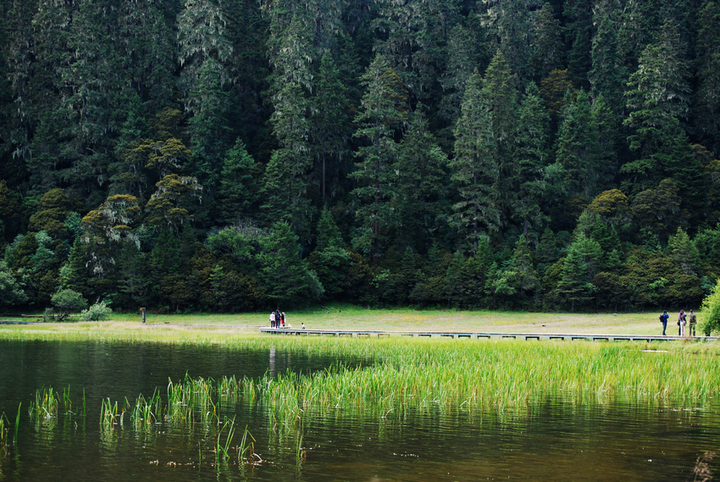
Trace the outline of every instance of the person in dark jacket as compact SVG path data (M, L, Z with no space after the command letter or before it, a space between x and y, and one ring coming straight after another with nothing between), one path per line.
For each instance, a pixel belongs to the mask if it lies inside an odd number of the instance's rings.
M688 335L694 337L696 336L696 329L697 319L696 314L694 314L693 310L690 310L688 319L689 325L689 330Z
M663 330L661 335L666 336L666 332L667 324L669 317L668 311L664 311L662 315L660 315L660 320L662 324Z

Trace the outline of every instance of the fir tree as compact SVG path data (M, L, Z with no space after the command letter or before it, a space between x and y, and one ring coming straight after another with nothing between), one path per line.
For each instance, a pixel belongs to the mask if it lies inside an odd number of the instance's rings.
M594 288L591 281L599 269L601 252L599 245L594 241L587 238L581 233L568 249L568 253L563 264L561 278L556 291L565 302L570 304L571 309L574 313L576 305L581 305L591 300Z
M702 138L702 142L715 153L720 152L720 113L720 7L715 0L707 0L698 14L698 21L699 27L696 48L697 55L696 59L698 86L694 104L695 114L695 123Z
M330 52L326 52L322 57L318 74L315 80L314 97L311 101L313 114L310 119L310 135L313 145L313 153L318 165L316 168L319 173L322 189L322 204L327 204L327 191L326 187L329 167L331 179L337 179L339 175L339 161L344 155L349 156L346 144L349 134L348 100L346 89L340 78L340 71Z
M443 215L442 195L444 190L445 173L448 163L447 157L437 144L429 129L427 121L420 112L415 112L411 123L402 141L397 159L393 165L397 194L391 203L397 214L400 226L395 238L400 245L411 246L417 249L425 249L424 243L418 243L417 233L423 233L422 238L426 239L438 227L437 222Z
M244 142L238 138L233 148L227 151L223 164L220 183L220 206L222 217L226 223L233 223L238 221L248 210L253 203L257 201L257 192L253 189L256 179L256 164L252 156L248 153Z
M546 220L546 216L541 212L540 204L548 188L545 177L545 168L548 163L549 117L543 105L538 88L534 83L530 83L520 108L516 141L515 168L512 177L512 190L515 194L516 198L512 205L514 209L514 216L522 225L523 233L527 234L531 226L538 227Z
M460 229L464 237L470 244L474 252L477 252L479 239L486 232L500 230L500 209L497 193L494 187L498 181L500 169L496 152L497 146L492 130L490 107L481 89L481 77L476 70L468 81L461 111L461 116L456 125L454 157L450 164L453 181L457 183L461 201L454 205L453 224Z
M356 170L352 175L358 186L352 191L362 203L357 211L357 215L366 231L353 242L369 253L375 266L379 262L381 240L387 235L386 229L395 225L395 217L388 202L395 194L394 174L392 168L398 154L399 147L395 139L395 131L406 121L407 93L398 76L383 57L378 54L363 76L363 83L366 89L362 102L362 111L355 120L361 126L354 135L367 143L357 151L359 160L356 164Z
M564 53L559 20L555 18L552 5L546 2L535 17L534 32L532 40L532 56L531 63L535 77L538 79L546 78L552 70L559 68L563 65Z
M278 222L273 227L269 236L261 240L262 251L260 255L261 272L267 286L267 297L274 306L298 306L319 300L325 290L314 272L309 269L306 261L301 258L301 252L298 237L293 233L290 225L286 222Z
M565 185L570 193L583 195L589 199L594 197L597 188L600 168L597 128L593 121L590 101L587 95L581 91L575 98L570 100L564 108L557 139L556 160L564 169L565 175Z

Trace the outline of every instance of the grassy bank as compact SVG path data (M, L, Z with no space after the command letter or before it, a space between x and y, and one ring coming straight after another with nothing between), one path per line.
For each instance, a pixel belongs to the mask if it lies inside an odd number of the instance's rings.
M299 328L303 322L308 329L345 329L407 331L420 331L424 330L465 332L566 333L648 335L663 333L656 313L585 314L508 312L496 311L459 311L396 309L364 309L349 305L337 305L327 309L319 308L296 312L287 312L288 324ZM76 322L41 324L16 328L0 325L0 337L6 330L71 331L86 331L101 328L107 331L139 330L147 336L152 336L153 329L159 328L166 332L180 331L201 332L213 331L221 335L226 334L256 333L260 326L269 326L269 313L162 315L148 314L146 325L141 324L141 315L137 314L114 314L110 321L95 323ZM668 327L668 333L672 334L675 326L671 321ZM10 320L19 318L2 317Z

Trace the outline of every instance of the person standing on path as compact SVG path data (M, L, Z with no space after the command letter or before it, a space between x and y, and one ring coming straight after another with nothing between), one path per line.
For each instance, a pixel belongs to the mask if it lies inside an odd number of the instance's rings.
M275 312L271 312L270 317L271 328L275 328L276 326L275 316Z
M684 329L686 322L687 324L686 319L687 317L684 311L685 310L681 310L678 316L678 321L677 323L679 328L678 329L678 336L683 336L684 334Z
M696 329L697 319L696 314L694 314L693 310L690 310L689 315L689 331L688 335L694 337L696 336Z
M661 320L663 330L662 333L663 336L666 336L666 332L667 324L669 317L668 311L664 311L662 315L660 315L660 322Z

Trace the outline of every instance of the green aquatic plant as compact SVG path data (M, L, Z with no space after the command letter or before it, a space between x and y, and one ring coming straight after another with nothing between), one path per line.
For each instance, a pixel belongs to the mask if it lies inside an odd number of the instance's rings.
M107 398L102 400L100 414L100 426L102 431L106 431L114 429L118 425L122 426L125 411L124 409L120 410L118 407L118 401L112 403L109 398Z
M141 393L136 400L135 404L130 406L129 410L130 414L130 420L135 428L148 428L158 423L162 416L163 409L162 406L162 400L157 389L148 400Z
M29 415L31 419L38 421L42 419L46 420L56 418L58 413L58 408L60 404L59 394L51 387L36 390L35 401L30 403L29 411Z
M71 413L72 407L72 403L70 395L70 386L68 386L67 389L63 388L62 399L62 401L63 407L66 413Z
M256 441L249 431L248 425L246 424L240 444L238 447L238 462L246 464L253 464L258 461L262 461L259 456L255 454L254 445Z
M21 401L18 406L18 410L16 415L16 419L14 429L13 444L17 445L19 427L20 423L20 419L22 403Z
M217 433L216 440L215 455L216 453L216 467L221 463L225 463L229 460L232 441L235 434L235 417L231 420L226 420L220 427ZM227 431L224 441L222 440L226 427Z
M0 455L7 455L8 451L9 439L9 421L5 413L3 411L0 415Z

